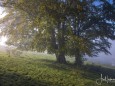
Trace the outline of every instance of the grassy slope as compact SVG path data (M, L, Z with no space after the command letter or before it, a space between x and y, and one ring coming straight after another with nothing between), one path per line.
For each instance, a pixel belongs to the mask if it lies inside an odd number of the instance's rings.
M114 72L115 72L114 70L106 69L102 68L98 67L86 66L81 68L77 68L77 67L71 65L67 65L55 63L55 59L54 56L50 55L37 54L27 53L25 54L21 57L9 57L4 53L0 53L0 86L97 86L96 83L96 79L100 78L100 74L102 73L106 75L107 74L112 77L115 76ZM102 83L102 86L115 86L115 82L114 84L108 83L110 84L104 83ZM105 71L106 70L106 73ZM114 74L111 74L112 73Z

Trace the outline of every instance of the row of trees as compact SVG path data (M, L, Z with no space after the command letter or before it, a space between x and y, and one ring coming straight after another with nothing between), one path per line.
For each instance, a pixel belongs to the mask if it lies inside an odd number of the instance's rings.
M66 57L66 55L75 57L75 64L80 65L82 65L82 60L85 55L87 55L91 57L96 56L101 52L105 52L103 53L107 54L111 53L107 50L109 49L111 45L108 40L109 39L114 40L115 38L115 5L114 0L111 4L108 0L5 0L5 2L3 2L3 5L6 9L7 15L1 20L1 24L5 26L2 27L2 35L6 35L9 37L8 44L11 44L17 46L22 49L30 50L36 50L42 52L46 50L49 52L47 53L55 54L56 56L57 62L62 63L66 63L65 55ZM95 3L98 2L98 5Z

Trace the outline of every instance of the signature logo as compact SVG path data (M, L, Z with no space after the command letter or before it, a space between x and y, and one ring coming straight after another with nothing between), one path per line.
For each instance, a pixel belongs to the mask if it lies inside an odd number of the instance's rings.
M113 79L109 77L108 78L108 74L107 76L103 76L101 73L101 78L100 78L96 80L96 84L101 85L102 85L103 82L110 83L115 83L115 79Z

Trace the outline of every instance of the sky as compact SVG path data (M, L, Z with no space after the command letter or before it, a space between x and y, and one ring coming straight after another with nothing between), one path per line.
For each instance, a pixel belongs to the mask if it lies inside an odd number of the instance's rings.
M97 61L101 63L112 64L112 63L115 64L115 41L109 41L112 43L111 50L110 48L111 55L105 55L104 53L100 53L98 57L91 58L87 57L89 61L93 61L91 62ZM3 36L1 37L0 38L0 45L5 46L6 44L5 43L7 40L7 38ZM5 15L5 13L3 13L3 9L4 8L0 7L0 18L4 17ZM96 4L98 5L100 3L97 2ZM108 0L111 2L112 2L112 0Z

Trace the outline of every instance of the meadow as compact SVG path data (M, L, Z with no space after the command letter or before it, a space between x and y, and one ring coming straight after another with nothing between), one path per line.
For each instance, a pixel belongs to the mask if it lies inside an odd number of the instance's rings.
M98 86L96 83L96 79L98 79L100 78L100 74L107 75L112 78L114 78L115 76L115 70L106 68L99 66L89 65L85 65L81 67L76 67L75 65L71 64L59 64L55 62L55 56L53 55L46 54L40 53L24 52L20 57L16 56L14 56L8 57L7 53L3 52L0 52L0 86ZM101 86L115 86L115 83L111 83L103 82Z

